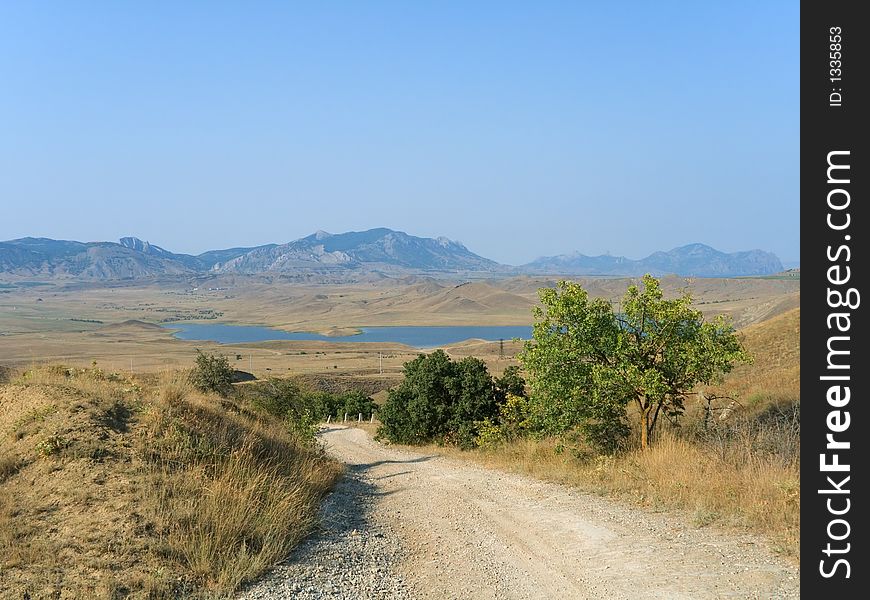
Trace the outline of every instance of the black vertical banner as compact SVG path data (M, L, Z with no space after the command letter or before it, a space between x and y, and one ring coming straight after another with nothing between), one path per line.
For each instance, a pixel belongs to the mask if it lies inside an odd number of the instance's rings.
M870 230L867 211L870 156L867 151L868 129L866 125L870 104L866 85L870 72L867 49L870 38L870 21L859 17L860 2L802 2L801 7L801 261L802 301L801 342L802 434L801 553L802 595L809 598L866 598L870 592L870 534L867 527L867 514L870 509L870 471L867 466L870 449L870 356L867 313L870 308L870 294L865 284L870 266L863 239Z

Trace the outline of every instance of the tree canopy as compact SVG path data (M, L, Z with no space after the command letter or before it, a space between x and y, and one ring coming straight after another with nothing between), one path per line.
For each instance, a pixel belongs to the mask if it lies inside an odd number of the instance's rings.
M537 429L547 433L559 434L579 428L592 444L612 450L629 432L627 407L632 404L637 408L641 447L647 448L662 414L675 419L683 413L686 398L698 384L710 384L732 369L735 364L749 360L730 323L722 316L708 323L693 306L690 294L665 300L658 280L647 274L640 285L629 286L618 311L604 298L593 299L578 283L562 281L553 289L543 289L539 292L541 306L536 308L532 340L526 343L520 357L528 375L532 393L532 419Z
M467 357L455 362L441 349L426 355L421 355L404 365L404 378L401 384L389 392L388 400L378 413L382 424L378 434L394 442L416 444L434 440L470 447L475 444L480 423L497 415L499 406L509 394L522 393L525 385L516 368L506 370L501 378L493 379L482 359Z
M230 365L227 357L222 355L207 354L196 348L195 365L190 374L192 384L199 390L207 392L214 392L222 396L228 396L232 391L232 386L234 370Z

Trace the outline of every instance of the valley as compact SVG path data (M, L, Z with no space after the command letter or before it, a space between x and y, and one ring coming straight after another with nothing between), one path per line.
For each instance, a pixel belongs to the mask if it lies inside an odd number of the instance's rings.
M270 341L229 345L179 340L165 326L182 321L266 326L286 331L313 332L327 336L346 335L362 327L411 326L530 326L539 288L555 286L556 277L520 277L470 280L409 276L396 279L380 278L352 283L296 283L269 276L216 276L208 278L168 278L139 282L52 282L37 286L11 286L0 292L0 364L18 366L47 362L89 365L94 361L112 370L145 370L189 366L196 346L240 357L239 366L260 376L292 372L321 372L362 374L397 373L404 361L419 351L414 347L393 343L313 341ZM670 296L690 289L698 308L708 317L727 313L742 328L799 306L800 279L715 279L664 277L663 287ZM501 353L508 358L518 351L518 345L506 339L502 353L498 342L471 341L450 345L459 355L474 352L497 362ZM617 278L579 278L592 295L618 301L630 279Z

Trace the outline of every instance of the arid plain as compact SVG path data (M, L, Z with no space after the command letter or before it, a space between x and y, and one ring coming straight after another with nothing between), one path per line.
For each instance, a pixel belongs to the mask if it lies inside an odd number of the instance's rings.
M351 283L297 283L269 277L225 277L156 280L145 283L92 284L76 282L7 287L0 294L0 365L23 367L36 363L97 364L109 370L149 371L191 365L197 347L236 357L236 367L261 376L285 374L317 373L361 377L398 375L402 364L420 351L414 347L388 343L337 343L325 341L276 341L228 345L177 340L164 325L183 320L269 326L285 330L347 335L358 327L408 325L531 325L538 288L553 286L559 277L524 277L474 280L438 279L417 276L400 279L375 278ZM662 280L666 293L673 296L687 289L706 317L727 313L738 328L763 321L800 305L800 277L771 278L690 279L671 277ZM448 347L451 354L481 356L501 372L520 345L506 340L502 351L498 342L471 340ZM622 278L581 278L590 294L618 301L631 280Z

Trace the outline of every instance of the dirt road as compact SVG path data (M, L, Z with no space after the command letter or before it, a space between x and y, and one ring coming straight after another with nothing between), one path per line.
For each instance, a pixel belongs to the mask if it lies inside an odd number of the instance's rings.
M360 429L333 427L321 434L330 452L348 464L348 478L324 518L333 525L286 566L246 598L271 598L269 591L296 578L295 597L356 598L568 599L655 598L799 598L799 570L768 552L762 541L750 536L696 528L671 515L654 513L564 487L444 458L384 447ZM320 583L310 581L301 587L297 578L307 578L313 573L324 573ZM373 575L342 577L345 569ZM354 523L352 528L335 526L336 518ZM352 537L359 550L342 549ZM362 588L354 589L357 580L366 582Z

